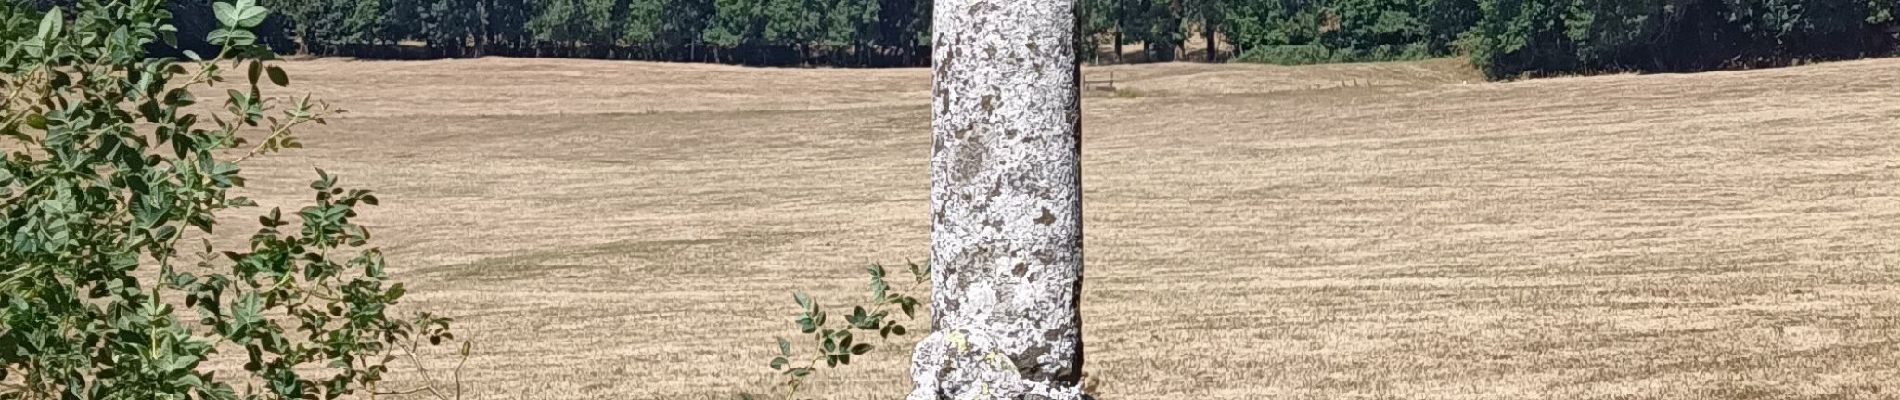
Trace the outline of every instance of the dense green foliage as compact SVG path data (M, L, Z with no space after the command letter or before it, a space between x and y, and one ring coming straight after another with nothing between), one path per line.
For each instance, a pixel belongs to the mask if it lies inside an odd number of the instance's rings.
M1466 31L1478 17L1474 0L1228 0L1225 10L1231 41L1244 52L1303 52L1346 61L1371 58L1392 58L1424 54L1443 55L1452 52L1460 34ZM1285 50L1277 46L1320 46L1322 50ZM1255 55L1254 58L1278 58L1268 55Z
M325 399L376 391L398 350L414 351L418 342L448 339L448 320L427 315L401 320L390 311L406 290L389 278L381 253L367 246L368 230L352 221L359 209L379 201L370 191L341 188L336 177L318 171L313 203L288 216L275 207L262 215L246 244L220 250L212 236L225 212L256 203L230 193L243 185L242 164L253 157L302 145L293 131L333 113L319 101L266 98L264 86L287 86L290 80L252 30L265 22L269 12L248 0L203 4L212 21L201 39L218 47L207 61L188 51L189 60L149 57L146 48L173 46L177 31L163 0L86 1L68 11L12 2L0 5L0 132L0 294L0 399ZM222 107L196 106L199 92L225 86ZM215 368L240 365L244 372L219 376Z
M1481 0L1481 19L1465 37L1475 63L1492 77L1612 70L1680 71L1782 64L1800 60L1846 58L1888 53L1892 48L1893 9L1896 0Z
M1404 59L1464 52L1491 77L1603 71L1681 71L1785 64L1802 60L1844 58L1884 54L1893 49L1893 0L1280 0L1248 1L1230 0L1225 19L1234 44L1246 50L1241 59L1289 64L1368 60Z
M1289 64L1409 59L1466 54L1492 77L1614 70L1679 71L1781 64L1803 60L1886 54L1894 45L1892 12L1900 0L1084 0L1078 13L1080 58L1100 62L1118 62L1131 53L1139 60L1209 59L1186 51L1193 39L1205 40L1198 47L1231 48L1240 60ZM264 21L265 40L281 51L380 58L455 57L489 55L616 58L788 65L898 66L927 64L931 0L264 0L286 10L284 18ZM186 33L215 23L209 17L184 17L179 26ZM188 8L208 0L178 0L174 8ZM1142 44L1139 52L1125 52L1125 45Z
M315 54L389 58L449 57L486 55L625 58L770 64L914 65L925 58L930 1L926 0L265 0L286 10L287 20L280 36L299 39L297 51Z

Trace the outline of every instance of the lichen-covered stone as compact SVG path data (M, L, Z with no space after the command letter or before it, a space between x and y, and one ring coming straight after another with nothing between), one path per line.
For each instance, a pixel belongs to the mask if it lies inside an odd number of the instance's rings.
M918 384L906 400L936 400L940 399L967 400L1078 400L1089 399L1074 385L1058 385L1027 379L1021 374L1018 367L988 335L978 331L955 329L935 332L917 345L913 366L913 378Z
M989 350L979 355L1009 361L1013 375L981 375L965 367L984 363L967 351L933 353L930 341L918 347L916 377L921 399L933 397L929 388L961 390L983 379L1001 379L1060 392L1078 387L1083 359L1078 303L1082 280L1082 228L1078 70L1074 58L1075 0L936 0L933 15L934 116L932 166L933 339L947 332L977 332ZM1015 393L1012 386L988 382L994 393Z

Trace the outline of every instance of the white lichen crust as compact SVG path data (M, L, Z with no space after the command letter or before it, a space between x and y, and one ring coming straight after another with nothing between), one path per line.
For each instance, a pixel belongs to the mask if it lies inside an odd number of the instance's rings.
M977 331L957 329L935 332L918 345L912 371L930 375L914 377L918 384L906 400L979 400L1002 399L1046 400L1076 400L1089 399L1074 385L1058 385L1027 379L1020 374L1019 369L989 336Z
M1005 358L1019 381L1042 385L1054 391L1072 390L1080 383L1082 344L1078 306L1082 272L1082 247L1078 71L1074 56L1074 0L937 0L933 15L934 103L932 189L933 340L948 331L977 336L991 349L980 356ZM932 352L932 341L918 346L915 375L920 394L934 387L946 394L970 386L968 379L1001 378L962 369L985 364L969 352Z

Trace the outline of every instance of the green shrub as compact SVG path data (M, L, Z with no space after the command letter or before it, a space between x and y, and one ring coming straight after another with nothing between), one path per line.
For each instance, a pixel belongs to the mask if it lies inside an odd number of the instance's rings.
M407 321L391 314L406 288L390 279L381 252L367 246L369 231L352 221L360 209L379 201L370 191L344 189L334 176L318 171L312 203L289 215L274 208L257 219L261 226L239 249L219 249L210 239L225 211L256 204L229 191L244 185L241 166L252 157L301 146L295 128L324 121L332 112L321 101L267 99L259 82L285 86L290 80L253 33L269 13L249 0L213 4L218 25L205 39L221 48L206 61L189 52L190 61L148 57L147 48L177 44L163 0L89 1L80 2L72 19L59 8L42 11L14 1L0 8L0 153L0 215L0 383L0 399L329 399L377 390L398 350L413 352L420 343L452 339L446 319L423 314ZM227 86L221 111L196 106L199 91ZM212 374L212 365L243 366L238 376Z
M816 373L821 362L829 369L849 365L853 357L866 355L876 348L868 337L861 339L852 332L876 333L880 339L906 335L910 329L905 323L917 320L921 304L917 298L907 294L929 283L929 267L908 262L908 269L912 276L911 284L906 291L894 290L886 280L887 272L883 266L875 264L865 268L869 275L868 294L862 303L852 306L850 314L844 314L844 324L837 326L819 302L803 292L796 292L793 297L800 311L792 323L799 333L793 336L799 344L783 337L776 338L775 356L767 365L778 372L784 377L769 398L797 400L808 379ZM738 398L744 400L767 398L750 394L740 394ZM901 312L904 320L899 320L894 312Z

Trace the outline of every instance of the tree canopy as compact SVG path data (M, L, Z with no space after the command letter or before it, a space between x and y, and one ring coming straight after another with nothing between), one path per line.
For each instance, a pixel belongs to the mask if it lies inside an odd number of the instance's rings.
M1212 57L1279 63L1366 61L1463 55L1493 77L1605 71L1682 71L1784 64L1813 59L1834 59L1887 54L1895 47L1893 10L1900 0L1082 0L1078 14L1082 60L1117 61L1121 43L1145 45L1129 52L1143 60L1209 59L1205 52L1185 50L1192 44L1210 43L1223 49ZM784 65L915 66L927 64L932 0L261 0L280 12L260 27L265 41L280 52L373 58L429 58L495 55L526 57L575 57ZM171 0L184 39L217 23L205 11L209 0ZM31 0L42 7L74 0Z

